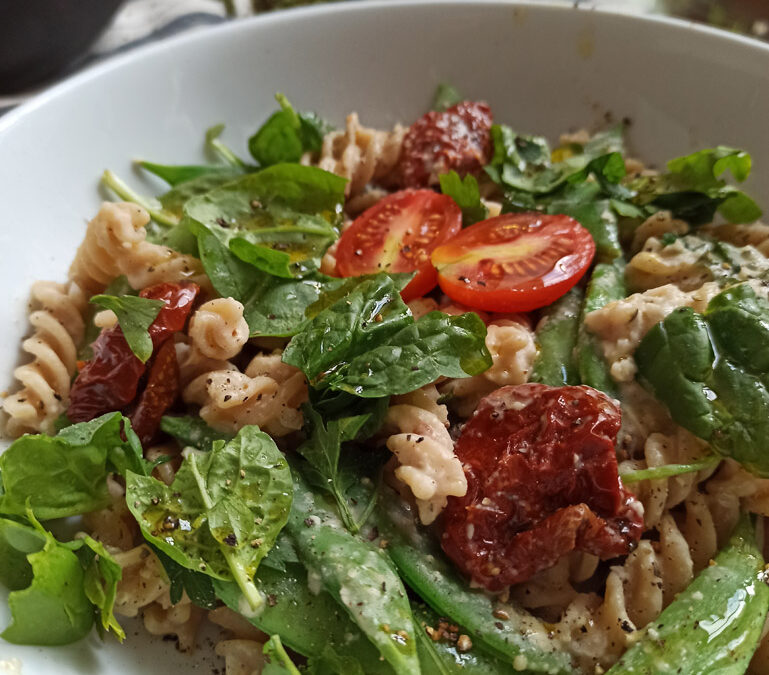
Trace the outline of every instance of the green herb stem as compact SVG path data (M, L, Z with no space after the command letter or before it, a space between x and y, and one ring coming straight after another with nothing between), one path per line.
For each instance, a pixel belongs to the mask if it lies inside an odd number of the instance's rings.
M102 176L102 183L110 189L119 197L124 200L137 204L145 209L150 215L154 221L160 224L168 226L174 226L178 224L178 220L163 210L155 200L146 198L138 194L131 188L120 178L110 170L105 170Z

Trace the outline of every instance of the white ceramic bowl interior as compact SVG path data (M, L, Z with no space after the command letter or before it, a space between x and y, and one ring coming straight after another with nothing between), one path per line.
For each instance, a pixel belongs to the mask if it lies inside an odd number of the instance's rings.
M652 163L702 147L724 144L747 148L754 157L754 175L747 186L765 208L769 203L769 45L684 23L538 3L454 2L417 2L394 0L318 7L273 14L191 34L117 58L77 76L0 119L0 249L3 261L0 277L6 300L0 308L5 348L0 356L3 386L11 385L10 374L19 357L18 340L26 330L25 308L30 283L37 279L63 280L86 223L102 199L97 182L104 168L111 168L145 192L154 192L161 186L136 174L130 160L140 158L171 163L202 161L202 132L213 123L226 122L225 140L245 155L245 140L276 107L272 94L281 90L299 109L313 109L339 125L350 110L357 110L365 124L387 126L399 120L409 123L427 108L437 82L450 81L469 98L488 100L497 118L520 131L556 137L562 130L595 129L627 118L632 151ZM127 646L119 647L110 639L102 646L96 636L62 650L16 647L0 641L0 674L26 675L211 673L211 660L177 654L171 643L146 639L138 627L130 630ZM0 596L0 624L5 624L5 604Z

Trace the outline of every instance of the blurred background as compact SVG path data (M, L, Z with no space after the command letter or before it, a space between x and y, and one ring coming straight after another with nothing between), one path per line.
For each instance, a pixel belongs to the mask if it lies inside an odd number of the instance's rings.
M334 0L26 0L0 3L0 115L54 82L93 63L149 42L158 41L173 35L264 12L278 11L302 5L319 4ZM605 7L630 12L664 14L701 22L769 41L769 0L576 0L579 5Z

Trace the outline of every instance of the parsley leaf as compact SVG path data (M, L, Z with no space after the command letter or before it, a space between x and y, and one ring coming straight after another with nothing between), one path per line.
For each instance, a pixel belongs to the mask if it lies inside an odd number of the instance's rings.
M126 341L134 354L144 363L152 356L153 347L152 340L148 330L165 303L161 300L156 300L129 295L120 296L102 295L94 295L89 302L113 311L116 315L117 319Z

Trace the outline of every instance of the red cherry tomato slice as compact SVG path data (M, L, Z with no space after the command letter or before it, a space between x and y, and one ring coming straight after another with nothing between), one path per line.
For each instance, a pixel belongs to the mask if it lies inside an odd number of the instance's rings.
M442 112L433 111L424 115L410 127L403 140L398 168L401 186L406 187L425 187L438 184L440 175L454 169L461 175L469 173L477 174L491 160L492 146L490 133L493 117L489 106L482 102L463 101Z
M464 427L454 449L464 468L468 486L465 497L449 497L443 516L442 548L458 567L480 585L494 592L521 582L557 563L560 557L575 550L586 551L605 559L627 554L643 532L643 510L639 502L620 484L614 443L621 424L621 411L616 402L597 390L584 386L550 387L539 383L502 387L483 399Z
M534 211L503 215L474 224L443 245L433 250L432 261L438 271L440 288L452 299L472 308L498 312L523 312L546 306L567 292L587 270L594 256L595 244L591 234L575 220L565 215L545 215Z
M402 273L417 272L415 276L401 292L404 302L420 297L436 286L437 273L430 261L430 255L435 247L446 241L460 231L462 218L460 209L451 197L428 190L404 190L385 197L358 217L342 234L336 250L336 268L339 275L345 277L382 272Z

